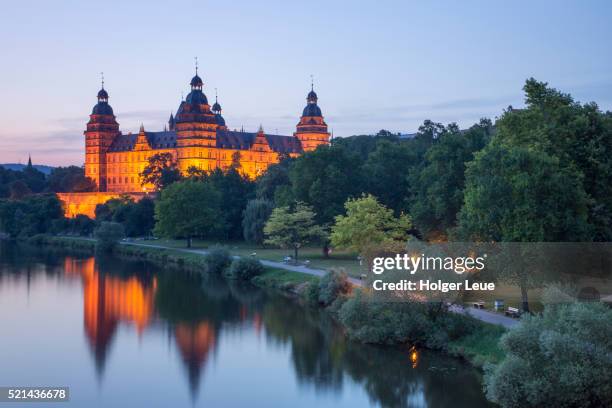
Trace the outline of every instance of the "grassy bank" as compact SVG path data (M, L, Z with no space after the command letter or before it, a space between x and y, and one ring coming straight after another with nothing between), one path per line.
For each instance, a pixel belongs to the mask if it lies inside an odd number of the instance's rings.
M319 278L318 277L297 272L290 271L282 269L268 267L263 274L252 279L252 283L258 286L282 290L296 293L300 292L300 288L304 287L306 284L318 282Z
M197 253L191 253L179 249L151 247L140 245L117 245L113 251L114 255L122 258L143 260L163 266L176 267L198 272L205 272L204 255ZM318 277L277 268L265 267L265 272L261 275L254 278L252 282L258 286L294 292L299 287L307 283L318 281ZM95 250L95 241L90 239L75 237L67 237L44 235L38 235L31 238L28 242L35 245L43 245L70 250L85 250L92 254Z
M299 258L299 262L308 261L311 267L319 269L344 268L350 276L357 277L365 271L357 259L357 254L348 251L334 250L328 257L324 257L321 247L305 247L300 249ZM232 255L239 256L252 256L258 259L282 262L284 257L293 255L292 249L264 248L241 241L220 242L200 240L194 239L192 243L192 249L207 249L214 245L221 245L226 246ZM184 240L175 240L161 239L153 241L138 241L138 245L160 245L171 248L186 249L186 244Z
M473 366L481 367L487 363L499 363L504 357L504 353L499 346L499 341L501 337L507 330L502 327L482 322L478 322L476 330L471 334L449 342L448 347L448 352L452 355L459 356L469 361Z
M443 350L455 356L464 358L475 366L481 367L486 363L498 363L503 357L503 353L498 346L499 339L505 332L504 328L474 320L474 329L468 334L450 341ZM205 255L199 253L187 252L178 248L164 248L135 245L117 245L114 250L114 255L122 258L135 259L151 262L161 266L187 270L200 273L206 273ZM252 283L260 287L274 289L293 294L303 295L309 284L318 285L320 279L314 276L278 268L266 267L262 274L252 279ZM90 239L67 237L60 237L43 235L30 239L32 244L45 245L72 250L87 251L93 255L96 242Z

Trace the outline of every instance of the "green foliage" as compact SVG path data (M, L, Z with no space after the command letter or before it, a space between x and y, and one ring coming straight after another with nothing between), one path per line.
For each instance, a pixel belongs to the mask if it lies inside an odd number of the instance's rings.
M366 179L368 183L367 187L367 191L377 197L383 205L393 210L397 214L407 210L407 199L410 193L410 187L407 175L410 170L415 163L416 156L407 143L401 143L384 140L376 144L376 149L369 154L364 166L364 170L363 174L367 175Z
M96 222L87 216L79 213L75 218L58 218L53 221L49 232L56 234L65 234L85 236L90 236L93 232L96 226Z
M403 213L397 218L393 216L393 211L380 204L373 195L365 195L358 199L349 199L345 204L346 216L336 216L336 222L332 228L331 241L332 245L339 248L347 248L362 253L366 247L389 241L405 241L408 237L408 232L411 227L411 219Z
M498 363L504 358L505 354L499 344L499 340L507 330L501 326L490 324L473 322L472 327L466 330L465 335L457 336L449 342L448 351L452 354L462 356L466 358L475 366L482 367L490 363ZM465 326L460 329L466 329Z
M67 167L57 167L52 170L47 179L47 190L53 192L88 192L95 191L95 182L91 179L85 176L83 167L69 166Z
M465 165L473 159L474 153L480 150L487 144L492 132L491 120L483 119L478 123L465 132L461 132L455 127L450 126L438 137L437 141L427 151L422 162L410 172L409 178L411 187L414 194L410 208L410 213L418 229L428 237L443 235L450 229L456 226L457 215L463 203L463 193L465 181Z
M232 279L241 280L247 281L263 273L264 268L260 261L256 259L248 257L241 257L233 260L226 275Z
M218 168L205 176L203 182L209 184L213 190L217 191L221 198L223 204L222 219L223 228L220 232L224 238L237 240L243 238L243 225L242 227L243 213L249 200L254 197L255 184L247 178L239 173L235 166L225 171Z
M320 290L319 286L318 281L314 282L309 282L307 287L303 295L306 302L312 306L319 306L319 298Z
M296 159L289 171L289 176L291 183L293 195L296 200L311 205L317 216L317 222L322 225L332 222L335 216L342 213L344 202L350 197L358 196L363 190L358 156L350 150L334 146L321 146L314 151L308 152Z
M95 230L94 234L96 241L96 252L101 253L111 253L118 243L125 235L123 226L118 223L105 221L101 223L99 227Z
M260 199L249 200L243 213L242 225L243 229L243 236L246 241L252 243L259 245L262 245L264 241L264 234L263 229L272 212L274 205L272 201Z
M155 203L151 198L145 197L136 202L128 196L123 196L118 198L112 199L103 204L98 204L95 210L95 214L97 222L108 221L121 223L125 227L126 236L130 237L145 236L151 235L155 224L154 213Z
M299 248L307 244L314 242L319 242L327 237L323 228L315 223L315 219L316 215L310 206L300 202L296 202L293 208L287 207L280 207L273 210L271 215L264 228L264 233L267 238L266 243L284 248L294 248L295 261L297 260Z
M222 274L230 265L232 261L232 258L227 248L222 246L212 246L204 258L204 263L206 267L206 272L214 274Z
M16 199L20 199L32 193L37 193L44 192L46 187L45 175L32 166L26 166L23 170L19 171L10 170L0 166L0 198L5 198L13 196Z
M120 204L112 211L112 221L121 223L125 229L126 236L130 237L145 236L151 235L154 225L154 211L155 205L152 199L146 197L136 202L132 201L131 200Z
M181 179L181 175L174 158L171 153L158 153L148 158L148 163L140 175L142 185L152 184L156 190L160 190Z
M595 103L581 105L573 100L571 96L548 86L548 84L531 78L526 83L524 89L526 95L527 109L508 109L496 124L498 129L497 142L509 147L519 147L543 152L552 157L557 158L560 166L573 177L587 196L588 214L588 221L593 230L593 239L599 241L612 241L612 160L612 115L602 112Z
M511 408L516 407L597 407L612 406L612 310L601 303L572 303L546 307L542 315L524 316L520 324L502 337L501 344L507 356L499 365L488 367L485 374L487 397L503 407Z
M28 196L32 194L32 190L28 186L23 180L14 180L9 186L10 198L14 200L21 200Z
M351 291L351 285L348 279L348 276L346 272L342 270L333 270L333 269L328 272L319 280L318 289L318 303L324 306L329 306L340 296L348 295Z
M47 195L38 195L25 197L23 200L0 200L0 232L3 232L14 238L21 237L26 238L38 234L50 232L55 221L63 219L63 211L61 202L55 195L49 194Z
M558 241L580 241L589 240L590 236L587 221L587 198L581 184L580 174L566 167L561 166L558 159L540 151L525 148L501 146L497 143L493 143L476 155L476 159L468 165L464 198L465 202L459 216L458 236L464 239L482 241L551 242Z
M374 302L360 290L357 290L354 296L349 299L342 307L339 312L340 321L345 326L350 337L362 342L380 344L396 344L409 342L428 345L430 337L434 334L432 324L425 314L423 305L404 302L392 302L384 303Z
M312 282L315 282L319 279L315 276L309 275L284 269L265 267L264 273L252 279L252 283L262 287L278 289L291 292L295 292L303 288Z
M359 288L341 307L339 311L339 319L346 328L350 337L362 342L380 344L400 344L407 343L415 345L421 345L434 349L446 349L450 341L461 338L473 332L479 323L471 317L449 312L446 308L434 303L404 301L392 302L375 300Z
M271 165L267 169L256 181L256 198L272 201L278 206L289 205L293 200L290 186L289 169L294 160L288 157L283 157L278 164Z
M190 180L175 183L162 190L159 198L155 205L155 218L157 222L155 226L155 233L161 236L172 238L187 238L187 245L191 246L191 237L208 238L216 236L222 227L221 195L209 184Z

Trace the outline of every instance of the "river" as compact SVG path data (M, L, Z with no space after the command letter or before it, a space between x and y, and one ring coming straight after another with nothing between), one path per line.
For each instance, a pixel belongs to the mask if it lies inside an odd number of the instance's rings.
M70 402L49 404L54 407L353 407L373 406L396 407L486 407L479 372L461 361L437 353L403 347L393 348L364 345L348 341L332 319L325 313L302 306L293 299L248 285L229 284L223 280L180 271L170 271L147 263L74 255L0 243L0 386L66 386L70 388ZM9 407L11 403L0 403L0 408Z

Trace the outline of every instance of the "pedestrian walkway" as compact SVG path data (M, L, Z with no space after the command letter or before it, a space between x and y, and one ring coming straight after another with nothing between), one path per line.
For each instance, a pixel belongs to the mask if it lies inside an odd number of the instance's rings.
M479 309L466 308L459 305L451 305L450 310L455 313L464 314L469 315L477 319L490 324L500 325L506 328L510 328L516 326L520 321L491 311ZM281 262L259 259L264 266L276 268L320 277L324 276L327 272L326 270L313 268L301 265L292 265ZM132 242L124 242L120 244L176 250L178 251L206 255L209 251L202 249L175 248L157 244L143 244ZM355 278L348 278L353 285L363 287L363 281ZM233 258L239 258L237 255Z

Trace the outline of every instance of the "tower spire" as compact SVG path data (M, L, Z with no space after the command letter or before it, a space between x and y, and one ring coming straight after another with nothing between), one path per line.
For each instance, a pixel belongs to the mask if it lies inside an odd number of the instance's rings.
M311 79L311 91L314 91L314 78L312 74L310 75Z
M195 61L195 72L197 76L198 74L198 57L196 56L194 57Z
M102 72L100 72L101 78L101 89L104 89L104 73Z

